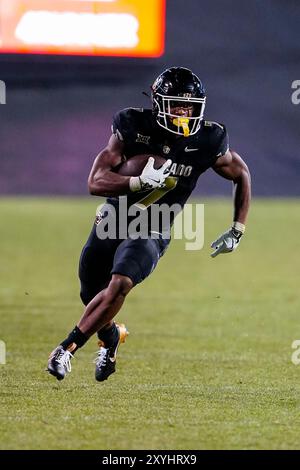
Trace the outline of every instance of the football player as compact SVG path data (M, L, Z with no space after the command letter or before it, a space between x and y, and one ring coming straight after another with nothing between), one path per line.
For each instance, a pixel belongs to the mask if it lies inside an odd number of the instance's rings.
M200 175L211 167L222 177L234 182L234 212L232 226L211 245L214 250L210 256L233 252L238 246L244 231L250 200L250 176L248 168L240 156L229 148L227 131L223 124L203 120L206 101L205 89L201 81L191 70L180 67L173 67L166 70L156 78L151 88L152 109L128 108L117 113L113 119L112 134L107 145L95 159L88 180L89 190L92 195L107 197L107 204L98 215L80 257L79 274L81 285L81 299L86 307L80 320L68 336L49 356L47 371L61 381L71 369L71 359L76 351L80 348L96 333L101 344L96 360L95 379L103 382L115 371L117 350L126 337L127 331L124 325L118 325L113 319L121 308L126 297L135 285L143 281L154 269L159 259L167 249L170 239L159 234L147 238L121 237L102 239L97 236L97 228L105 219L110 207L114 207L117 220L120 201L119 196L126 195L129 207L141 198L141 191L151 191L163 187L169 175L177 177L177 184L175 188L165 193L157 203L170 205L177 204L183 207L194 189ZM122 176L116 171L125 160L140 154L152 154L165 157L166 161L161 168L155 170L153 158L150 158L139 176Z

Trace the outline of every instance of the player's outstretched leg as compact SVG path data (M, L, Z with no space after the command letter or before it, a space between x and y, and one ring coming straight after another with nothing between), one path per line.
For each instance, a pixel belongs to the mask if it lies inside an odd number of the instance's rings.
M99 342L100 349L97 354L95 361L95 379L100 382L106 380L111 374L115 372L116 368L116 358L119 345L124 342L129 333L126 328L124 324L113 323L113 324L109 329L105 330L103 329L98 332Z
M104 289L95 296L87 306L82 317L78 323L78 327L83 334L88 338L100 330L111 322L111 326L113 325L112 320L121 308L127 295L133 287L133 281L127 276L119 274L113 274L107 288Z
M107 379L116 370L116 357L119 345L124 342L128 334L126 327L122 324L120 325L113 322L112 320L122 306L126 296L134 285L128 276L117 274L113 274L107 288L102 290L88 305L84 314L78 325L81 330L87 335L90 336L97 331L100 349L95 360L96 365L95 374L96 380L101 382Z
M123 273L123 275L117 274L113 274L111 281L106 290L102 291L107 298L106 300L109 304L109 299L114 298L116 305L122 304L127 293L131 290L133 286L141 282L152 272L156 265L159 258L163 253L163 249L158 240L146 239L129 239L123 241L116 250L112 272L119 273ZM105 380L115 371L116 361L116 354L119 344L125 340L126 336L126 328L120 325L119 326L110 321L114 315L110 315L111 312L109 308L107 311L109 315L105 319L105 314L101 317L108 322L97 325L102 329L98 332L98 336L101 341L100 348L96 361L96 367L95 374L96 380L101 382ZM95 301L95 312L97 308L96 305L97 295L90 304L90 307ZM85 329L78 324L84 333ZM102 297L102 293L98 295Z
M100 330L100 333L106 330L104 338L100 337L106 346L102 348L108 351L109 357L114 358L114 367L115 365L115 357L119 344L125 340L127 330L123 327L118 327L111 321L122 306L126 296L133 286L133 283L129 277L117 274L113 274L110 282L107 288L98 293L87 306L83 315L79 323L69 335L50 355L48 362L47 370L50 374L55 376L58 380L62 380L71 369L71 365L70 361L77 349L83 346L94 333ZM104 374L107 378L112 372L108 373L108 368ZM104 357L104 353L100 356Z

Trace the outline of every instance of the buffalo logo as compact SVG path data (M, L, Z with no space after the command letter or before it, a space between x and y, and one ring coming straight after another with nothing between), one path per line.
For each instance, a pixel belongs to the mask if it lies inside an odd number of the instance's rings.
M159 88L163 81L163 77L162 76L158 76L154 83L153 83L152 87L153 91L155 91Z
M106 217L107 217L108 213L108 211L104 210L103 212L99 212L96 214L95 221L95 225L98 226L102 220Z
M102 214L97 214L95 220L95 225L99 225L100 223L103 219L103 218Z

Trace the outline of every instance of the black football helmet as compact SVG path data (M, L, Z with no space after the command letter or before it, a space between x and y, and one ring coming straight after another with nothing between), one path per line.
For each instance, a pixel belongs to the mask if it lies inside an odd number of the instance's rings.
M153 110L158 125L175 134L187 137L196 133L200 127L204 112L206 100L205 90L201 81L191 70L181 67L171 67L158 76L151 87L152 95L151 94ZM173 107L187 108L193 106L192 116L185 117L170 113Z

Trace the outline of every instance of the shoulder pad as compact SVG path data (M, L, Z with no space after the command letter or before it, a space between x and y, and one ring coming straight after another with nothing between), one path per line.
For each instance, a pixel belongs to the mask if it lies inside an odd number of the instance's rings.
M119 140L126 142L135 141L137 132L144 135L143 129L147 120L147 116L148 110L143 108L133 108L132 107L123 109L115 114L113 118L112 128L112 132L116 134Z
M144 108L127 108L132 110L135 111L140 112L144 112Z

